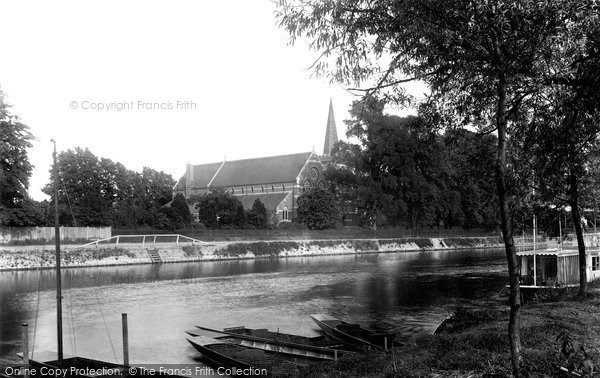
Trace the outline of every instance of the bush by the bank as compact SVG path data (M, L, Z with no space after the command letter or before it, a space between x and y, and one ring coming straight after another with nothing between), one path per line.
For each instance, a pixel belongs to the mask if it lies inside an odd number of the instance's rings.
M510 376L511 370L509 345L507 332L508 312L488 309L474 310L461 309L434 335L424 335L388 353L376 353L340 359L337 363L331 363L313 367L305 376L350 377L396 376L407 377L441 376L452 377ZM559 301L530 303L522 307L521 334L523 350L522 372L524 376L569 376L559 369L563 367L583 376L599 376L600 366L600 297L596 292L581 300L573 296Z
M256 243L238 243L230 244L223 250L216 251L215 254L229 256L242 256L251 253L257 256L278 256L280 252L287 250L295 250L299 248L299 244L296 242L258 242Z
M181 248L183 252L186 257L198 257L203 256L202 247L198 245L190 245L188 246L182 246Z

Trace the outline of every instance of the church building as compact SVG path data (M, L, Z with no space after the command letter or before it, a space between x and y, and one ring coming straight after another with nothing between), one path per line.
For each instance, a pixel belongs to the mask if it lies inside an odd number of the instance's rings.
M328 187L323 176L327 164L331 161L330 156L333 147L338 140L332 104L330 100L323 155L319 156L315 151L285 155L238 160L196 165L187 164L186 171L174 188L174 194L182 193L188 199L191 195L208 194L212 188L221 187L239 199L246 210L251 209L255 200L260 199L270 215L270 222L274 224L291 221L296 213L298 197L305 191L313 187L324 188ZM198 219L197 211L193 216Z

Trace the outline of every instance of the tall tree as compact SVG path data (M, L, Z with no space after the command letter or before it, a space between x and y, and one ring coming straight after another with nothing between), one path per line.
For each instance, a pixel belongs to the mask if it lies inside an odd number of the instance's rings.
M510 219L507 180L507 165L506 152L512 117L519 109L524 99L537 91L545 68L544 62L558 52L553 47L560 44L570 37L564 30L581 27L581 20L593 13L597 14L597 7L594 1L565 1L561 0L533 1L458 0L451 3L441 0L376 1L368 0L300 0L294 1L280 0L278 14L281 24L294 39L304 37L311 39L310 45L322 54L314 66L318 74L328 74L334 79L346 84L363 82L368 79L375 84L365 90L369 94L386 88L384 95L396 101L405 99L400 83L416 79L426 82L437 100L448 104L448 110L463 117L465 123L478 125L488 130L496 130L498 136L495 167L496 183L502 230L509 272L511 313L508 326L514 376L520 376L521 346L519 327L520 306L519 270Z
M180 215L184 225L188 225L192 222L192 217L187 201L182 193L179 193L175 195L171 204L171 207L176 210L179 215Z
M336 200L333 194L323 189L316 188L303 193L298 199L298 218L299 222L304 223L309 229L314 230L331 229L336 227L340 221L340 215Z
M354 103L350 112L352 119L347 121L349 137L358 140L358 144L340 143L335 152L335 158L346 166L338 169L330 169L328 173L331 179L342 186L340 194L351 193L353 198L344 198L359 204L364 213L369 226L374 227L382 216L392 223L402 222L412 228L420 226L438 226L449 219L457 210L454 200L457 194L449 185L449 167L440 137L417 116L401 117L384 114L384 103L371 98Z
M59 153L58 158L60 183L58 191L59 195L58 201L60 208L60 216L61 224L76 226L106 226L111 224L112 190L108 190L110 185L103 174L99 159L88 149L77 148ZM53 187L51 182L42 190L55 201Z
M0 225L13 226L27 225L29 223L27 210L29 206L25 203L29 201L27 191L33 167L29 161L27 153L27 149L32 147L33 136L30 132L28 126L20 122L19 118L11 114L9 108L5 101L5 94L0 90Z
M495 195L495 183L492 175L489 175L489 167L494 165L494 155L496 140L492 135L482 135L466 129L457 128L448 130L443 137L443 141L449 163L451 167L451 185L459 194L460 209L453 213L460 219L449 219L449 224L459 224L465 228L481 228L494 229L499 226L497 197Z
M268 227L268 215L267 210L265 206L261 200L257 198L254 202L252 208L247 214L248 223L252 226L258 229L264 229Z
M539 196L548 203L561 206L564 202L569 205L576 234L579 254L579 295L585 295L587 284L587 259L582 224L583 216L582 212L586 199L590 205L589 197L583 194L587 192L594 192L594 186L598 184L594 179L598 170L596 158L600 149L598 138L600 131L600 95L594 93L595 101L588 102L581 93L571 87L561 86L546 92L543 99L537 101L534 114L527 130L525 146L533 152L532 168L535 173L536 185L539 189ZM587 83L595 81L600 86L600 77L588 77Z
M221 187L213 187L210 193L189 199L195 204L198 210L200 222L210 228L227 228L236 227L240 228L245 226L247 222L245 211L241 202L234 196L227 192Z

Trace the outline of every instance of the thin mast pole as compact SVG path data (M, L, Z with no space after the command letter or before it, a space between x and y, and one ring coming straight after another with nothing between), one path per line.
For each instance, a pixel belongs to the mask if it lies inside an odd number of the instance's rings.
M537 230L536 229L536 217L534 214L533 219L533 242L534 270L534 286L537 286L537 272L536 243Z
M53 160L54 166L54 180L55 214L55 242L56 264L57 307L57 331L58 367L62 367L63 361L62 313L61 273L60 246L60 234L58 202L59 173L57 161L56 142L52 140L54 144Z
M562 227L561 223L560 212L559 214L559 250L562 250Z
M535 216L535 209L534 207L533 220L533 286L537 286L537 261L536 250L537 232L536 228L537 226ZM535 196L535 187L534 187L531 192L532 195Z

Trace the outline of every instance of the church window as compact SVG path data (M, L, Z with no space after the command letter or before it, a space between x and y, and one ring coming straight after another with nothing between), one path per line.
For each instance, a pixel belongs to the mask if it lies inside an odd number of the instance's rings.
M310 170L310 176L311 180L316 182L318 179L320 175L320 171L319 170L316 166L312 166Z
M285 220L289 220L289 215L288 208L289 207L285 206L282 213L282 219Z
M312 186L309 180L307 179L305 179L302 183L303 192L304 191L308 191Z

